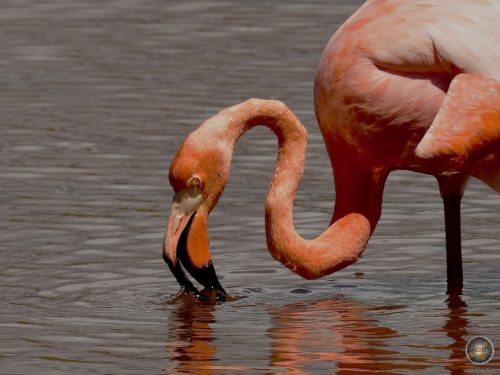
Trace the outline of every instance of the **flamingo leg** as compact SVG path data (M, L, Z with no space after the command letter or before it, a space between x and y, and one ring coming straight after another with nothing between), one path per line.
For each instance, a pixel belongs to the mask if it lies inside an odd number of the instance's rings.
M457 194L451 194L443 197L445 220L446 246L447 273L448 291L451 289L462 289L463 279L461 244L461 223L460 210L462 197Z
M461 248L461 214L460 212L463 193L468 176L460 174L451 174L453 175L437 176L437 179L444 206L446 245L447 281L447 294L461 294L463 285L462 257Z

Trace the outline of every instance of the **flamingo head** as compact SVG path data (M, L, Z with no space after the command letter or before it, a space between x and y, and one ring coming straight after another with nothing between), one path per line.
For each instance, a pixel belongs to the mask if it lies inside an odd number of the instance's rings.
M217 202L223 191L228 179L231 155L231 148L217 137L207 133L201 128L190 134L181 146L171 163L169 173L169 180L174 192L174 196L163 245L163 257L176 278L183 288L199 297L202 296L186 277L180 264L201 284L209 291L215 291L217 298L224 300L226 294L219 282L212 262L209 248L208 227L208 215Z

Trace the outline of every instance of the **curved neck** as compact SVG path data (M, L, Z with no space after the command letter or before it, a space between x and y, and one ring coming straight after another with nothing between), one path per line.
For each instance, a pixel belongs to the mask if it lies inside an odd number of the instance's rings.
M266 200L265 214L267 246L273 257L301 276L309 279L318 278L345 267L358 259L365 248L371 233L370 221L364 214L351 210L348 214L336 218L327 230L314 240L303 239L296 231L293 222L293 202L304 169L307 141L307 131L296 116L282 102L269 100L251 99L240 104L227 108L211 119L205 124L207 133L227 142L231 150L239 137L254 126L261 125L269 127L277 136L279 145L278 155L268 194Z

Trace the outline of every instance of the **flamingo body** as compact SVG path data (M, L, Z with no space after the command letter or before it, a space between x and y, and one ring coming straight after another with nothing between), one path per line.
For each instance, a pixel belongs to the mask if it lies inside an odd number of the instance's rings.
M278 261L305 278L318 278L336 271L356 261L362 254L381 214L383 188L388 174L395 169L407 169L436 176L444 203L448 281L462 284L462 268L460 234L460 202L468 176L475 176L500 192L500 42L500 2L492 0L372 0L366 2L333 36L322 54L315 83L315 112L332 164L335 182L336 202L330 226L317 239L305 240L295 230L292 217L293 201L303 171L307 138L306 130L295 115L282 102L253 99L225 109L205 122L187 138L172 161L169 177L176 195L164 242L164 258L181 285L189 291L197 291L183 273L178 259L190 273L208 289L215 289L222 298L226 294L217 280L210 256L206 218L217 202L227 182L233 147L239 137L255 125L266 125L276 134L279 144L278 158L266 201L266 238L269 251Z
M446 96L450 82L461 73L467 73L500 81L500 29L498 21L500 14L500 3L496 1L471 1L467 0L439 1L389 1L378 0L365 3L332 37L322 55L315 84L315 101L317 118L329 152L335 153L337 142L346 143L355 147L359 162L373 168L390 169L409 169L432 174L443 172L444 167L426 163L416 156L414 150L435 118Z

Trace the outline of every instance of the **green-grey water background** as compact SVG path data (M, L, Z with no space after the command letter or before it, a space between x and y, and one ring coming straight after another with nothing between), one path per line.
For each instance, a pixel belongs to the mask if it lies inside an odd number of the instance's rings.
M213 260L222 284L238 300L222 304L199 303L188 298L171 300L179 288L160 257L161 244L172 195L167 179L170 160L185 136L201 122L221 109L250 97L273 98L286 102L308 128L309 140L305 174L295 202L294 219L299 232L309 238L316 236L329 224L334 197L329 161L313 114L312 87L319 55L330 36L362 1L208 0L169 1L151 0L2 0L0 7L0 374L312 373L463 373L473 367L464 356L465 341L476 335L486 335L499 347L500 198L475 180L470 183L463 202L464 296L446 299L443 210L434 178L403 171L392 174L386 187L382 218L362 260L346 269L317 281L304 281L273 260L266 249L262 209L277 150L276 137L264 127L253 130L237 143L230 181L209 222ZM485 367L500 370L498 355Z

